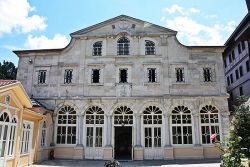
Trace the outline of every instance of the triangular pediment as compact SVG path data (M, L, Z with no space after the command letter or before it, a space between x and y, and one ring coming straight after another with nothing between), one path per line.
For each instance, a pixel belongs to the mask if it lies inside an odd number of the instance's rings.
M127 33L131 35L152 34L176 34L176 31L154 24L138 19L129 16L123 15L121 15L105 21L86 28L80 30L75 32L71 33L71 36L88 36L109 35L117 35L121 33Z

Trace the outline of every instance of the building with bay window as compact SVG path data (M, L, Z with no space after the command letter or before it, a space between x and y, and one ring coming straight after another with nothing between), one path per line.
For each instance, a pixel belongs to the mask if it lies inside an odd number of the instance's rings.
M212 143L210 136L215 133L217 141L222 139L228 135L229 116L227 101L228 95L225 88L222 53L224 48L219 46L183 46L176 38L176 31L124 15L121 15L70 34L72 39L66 48L58 49L24 50L14 51L19 58L17 79L21 81L29 95L53 111L53 139L50 144L55 149L55 158L90 159L131 159L135 160L150 159L210 158L219 157L219 151Z

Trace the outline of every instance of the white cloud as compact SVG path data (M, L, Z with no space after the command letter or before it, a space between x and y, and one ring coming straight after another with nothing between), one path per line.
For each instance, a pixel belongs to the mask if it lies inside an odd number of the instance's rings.
M218 17L216 14L212 14L210 15L206 15L205 17L209 19L219 18Z
M191 7L193 8L190 8L186 9L176 4L172 5L171 7L163 9L163 11L164 11L170 14L179 13L182 15L189 15L191 13L199 13L200 11L201 10Z
M189 11L192 13L199 13L201 11L199 9L193 8L189 8Z
M31 12L33 12L36 10L35 7L32 7L27 0L0 0L0 28L0 36L4 33L10 33L14 30L18 31L19 32L26 33L35 30L44 30L46 27L45 18L41 16L37 15L31 15Z
M47 49L58 48L62 48L66 46L69 42L69 41L66 37L66 36L59 34L55 34L53 38L51 39L50 39L43 35L38 37L35 37L31 35L29 35L27 40L25 44L25 47L29 49Z
M233 31L236 26L235 22L231 21L224 25L217 24L210 26L203 24L197 22L186 16L178 16L172 19L166 19L165 22L167 27L172 29L178 31L178 36L183 40L189 45L223 45L226 39L224 38L226 37L221 34L225 33L229 34Z

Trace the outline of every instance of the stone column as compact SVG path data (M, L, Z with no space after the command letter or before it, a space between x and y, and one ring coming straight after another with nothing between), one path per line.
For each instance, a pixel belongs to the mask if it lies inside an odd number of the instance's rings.
M175 159L174 158L174 152L173 148L171 144L171 140L170 127L171 129L170 124L170 117L171 115L167 113L168 114L164 114L163 125L165 132L164 135L165 133L164 139L165 137L164 155L164 159L169 160Z
M171 136L170 133L170 125L169 120L170 122L170 115L168 114L164 114L163 117L164 115L163 124L165 131L165 137L164 135L165 139L165 147L170 147L171 146L170 137Z
M141 115L139 114L135 114L136 121L135 122L135 130L136 136L135 134L136 140L135 147L141 147Z
M230 130L229 123L230 125L229 117L230 113L228 112L223 112L220 114L221 118L220 124L221 132L221 136L222 134L221 139L222 140L226 138L224 137L228 137L229 133L229 128Z
M54 145L58 142L56 142L57 136L56 137L57 131L57 115L53 115L54 126L53 135L53 139L54 139L52 144L51 142L51 146L56 146Z
M105 123L106 132L106 141L104 149L103 158L104 160L108 160L113 159L113 157L112 150L113 152L112 143L112 139L111 141L112 137L112 115L105 114L107 115L105 115L106 119L106 125Z
M134 160L143 160L144 155L143 154L143 149L141 143L141 114L137 113L136 115L135 113L135 136L134 134L136 141L135 139L134 155Z
M193 116L193 120L192 118L193 123L193 127L194 125L193 130L194 130L193 135L194 136L193 139L194 139L193 144L196 146L201 146L200 135L199 129L200 129L199 117L199 113L197 112L196 112L192 114Z
M77 145L78 147L82 147L83 145L82 141L83 139L83 130L82 132L83 126L83 116L81 115L77 115L77 133L78 131L77 136Z

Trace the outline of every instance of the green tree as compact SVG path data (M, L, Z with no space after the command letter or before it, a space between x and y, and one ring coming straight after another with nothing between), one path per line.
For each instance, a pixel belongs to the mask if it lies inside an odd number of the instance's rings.
M17 69L13 63L11 62L9 62L4 60L3 63L0 63L0 79L7 79L12 80L16 79Z
M230 131L230 135L228 141L227 143L226 141L226 147L221 149L223 154L221 158L222 158L223 165L227 167L240 167L241 165L241 158L247 156L249 156L249 153L243 151L245 150L249 150L250 148L250 107L245 104L248 98L244 96L240 96L238 99L238 104L240 105L233 107L235 108L233 112L232 113L233 117L232 124L232 128Z

